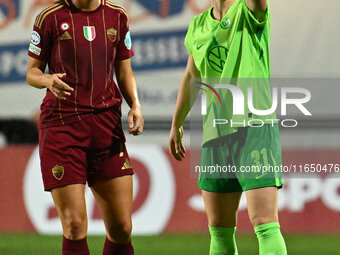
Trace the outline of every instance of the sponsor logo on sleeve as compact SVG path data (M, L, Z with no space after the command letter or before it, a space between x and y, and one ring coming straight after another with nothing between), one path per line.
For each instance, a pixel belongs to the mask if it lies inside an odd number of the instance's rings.
M31 38L30 40L33 45L37 45L41 42L41 38L38 32L34 31L33 30L31 37Z
M30 43L29 47L29 51L38 56L40 56L41 52L41 48L40 48L36 46L31 43Z
M129 50L133 49L132 48L132 42L130 32L127 32L126 37L125 35L125 40L124 40L126 48Z

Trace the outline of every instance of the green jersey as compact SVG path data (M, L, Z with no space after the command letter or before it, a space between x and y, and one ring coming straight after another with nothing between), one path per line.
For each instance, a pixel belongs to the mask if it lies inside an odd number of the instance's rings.
M236 0L229 9L221 21L215 20L212 16L213 6L201 14L193 18L188 30L185 40L185 44L189 52L193 57L196 66L200 73L203 82L213 87L216 84L231 84L235 86L243 92L244 111L235 115L233 109L233 97L231 91L227 89L216 89L221 99L221 104L212 97L207 97L207 106L206 113L203 118L203 144L207 141L231 134L237 131L238 127L242 127L255 124L271 124L277 122L275 113L264 115L257 115L250 111L248 105L248 89L252 87L252 105L257 110L267 110L272 108L272 97L269 83L270 73L269 48L270 40L270 11L268 6L265 17L260 23L246 5L246 0ZM216 119L223 120L227 120L228 124L214 126Z

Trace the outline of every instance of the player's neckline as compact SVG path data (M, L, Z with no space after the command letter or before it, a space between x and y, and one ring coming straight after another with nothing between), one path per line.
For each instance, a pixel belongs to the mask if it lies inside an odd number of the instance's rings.
M100 0L100 4L96 9L87 11L88 10L82 10L76 7L72 0L63 0L67 2L68 2L71 8L72 9L77 12L85 14L90 14L96 12L102 8L105 4L105 1L107 0Z
M235 0L229 7L225 14L221 19L222 20L215 19L213 16L213 12L214 6L211 6L209 9L209 15L208 15L210 20L213 22L217 22L218 23L223 21L227 16L229 14L231 9L234 8L234 7L239 0Z

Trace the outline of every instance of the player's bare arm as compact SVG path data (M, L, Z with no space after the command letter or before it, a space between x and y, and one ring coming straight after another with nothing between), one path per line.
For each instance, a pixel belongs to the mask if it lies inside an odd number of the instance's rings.
M255 16L259 21L263 20L265 13L266 9L267 11L268 0L246 0L248 8L253 12L254 12Z
M144 125L144 120L142 116L140 103L138 97L136 80L133 71L131 67L131 59L120 61L115 61L115 67L117 82L121 92L124 98L130 107L131 109L128 115L129 128L128 132L134 135L138 135L142 133Z
M28 65L28 69L26 77L27 82L32 86L40 89L44 88L48 88L57 98L65 100L73 92L73 88L72 88L61 80L66 77L66 73L47 74L43 74L46 67L46 63L37 59L30 57Z
M176 106L175 111L173 116L172 125L169 138L169 150L171 154L176 160L181 161L185 156L185 149L182 140L183 134L183 130L182 126L184 121L190 110L191 106L195 100L198 94L198 88L191 86L191 81L195 78L199 78L200 74L198 70L195 65L193 57L190 54L189 56L186 69L182 78L178 93ZM191 89L195 89L194 91Z

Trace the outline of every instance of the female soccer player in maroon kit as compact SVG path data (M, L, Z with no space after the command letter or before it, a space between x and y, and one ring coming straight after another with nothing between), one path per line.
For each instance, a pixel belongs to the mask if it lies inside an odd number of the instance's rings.
M137 135L142 133L144 123L138 98L136 81L131 66L130 59L133 55L127 14L123 8L107 0L60 0L43 10L36 18L29 48L29 63L26 82L37 88L48 88L41 107L41 113L39 127L39 143L42 175L45 189L51 193L62 224L64 237L62 250L64 255L75 254L80 255L89 254L86 240L87 230L87 216L84 193L86 181L91 188L104 220L107 236L102 254L134 254L130 239L132 225L131 221L132 207L132 176L133 172L125 146L125 139L121 124L121 107L122 97L113 79L115 72L120 90L131 109L128 115L130 134ZM43 74L47 64L49 69L49 74Z

